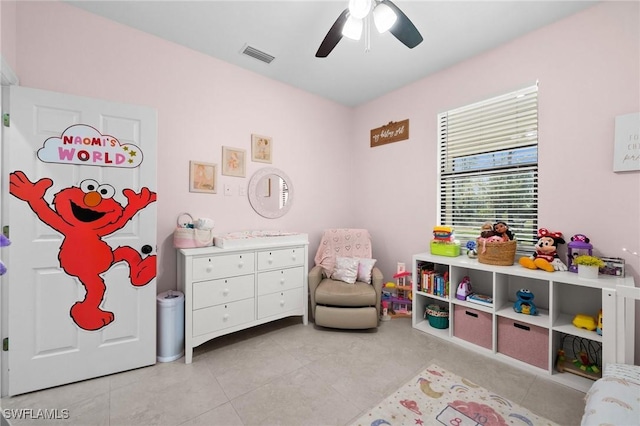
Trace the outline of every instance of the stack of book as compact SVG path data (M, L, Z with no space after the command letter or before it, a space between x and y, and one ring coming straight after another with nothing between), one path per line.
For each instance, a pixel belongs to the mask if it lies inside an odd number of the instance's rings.
M448 273L442 274L432 270L423 270L421 278L421 291L426 293L435 295L443 297L447 297L449 293L449 286Z

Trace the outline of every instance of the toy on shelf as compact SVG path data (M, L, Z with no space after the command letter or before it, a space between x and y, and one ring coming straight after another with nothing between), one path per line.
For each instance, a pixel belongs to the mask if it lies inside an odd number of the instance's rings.
M596 331L598 335L602 335L603 324L603 320L602 309L600 309L598 313L597 322L597 326Z
M520 265L529 269L541 269L548 272L561 271L566 271L567 267L560 259L557 253L558 245L566 243L561 232L551 232L544 228L540 228L538 232L538 241L535 246L536 252L529 257L522 257L518 260Z
M514 264L517 245L512 233L504 221L499 221L494 224L490 222L486 222L481 226L480 235L477 240L478 263L502 266L509 266Z
M467 252L467 256L472 259L477 258L478 253L477 252L477 245L475 241L468 241L466 244Z
M468 276L465 276L462 280L458 285L456 292L456 298L460 300L466 300L467 296L468 296L472 293L472 289L470 280Z
M533 304L534 295L529 289L523 288L516 292L517 300L514 304L514 311L518 313L534 316L538 314L538 311L534 303Z
M587 255L592 256L593 246L590 242L589 238L582 234L577 234L571 237L571 241L567 245L567 267L569 272L578 273L578 266L574 262L575 258L581 255Z
M595 318L589 315L585 314L577 314L572 321L572 323L575 327L585 329L589 331L593 331L597 329L597 323Z
M560 348L557 353L556 369L561 373L567 372L581 376L592 380L596 380L602 377L601 367L602 361L601 362L602 345L592 340L583 338L577 336L563 335L561 342Z
M493 230L496 235L501 237L503 242L510 241L515 239L513 232L509 228L505 221L497 221L493 226Z
M453 227L447 226L435 226L433 229L433 239L430 244L431 254L438 255L456 257L460 255L460 242L455 239Z

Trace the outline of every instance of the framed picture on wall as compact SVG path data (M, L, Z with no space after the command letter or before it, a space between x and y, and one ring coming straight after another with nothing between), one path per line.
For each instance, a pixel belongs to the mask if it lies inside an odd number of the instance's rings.
M223 175L239 177L245 177L246 161L246 150L222 146L222 173Z
M252 134L252 161L257 162L272 163L272 151L273 147L272 142L272 138L270 137Z
M210 193L217 194L217 181L216 177L217 171L217 164L194 161L190 161L190 171L189 188L190 192Z

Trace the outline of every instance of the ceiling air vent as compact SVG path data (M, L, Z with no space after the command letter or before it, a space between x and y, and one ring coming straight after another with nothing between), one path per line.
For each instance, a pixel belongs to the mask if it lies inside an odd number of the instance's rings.
M268 64L272 62L275 58L275 57L253 47L246 44L243 48L241 53L259 60Z

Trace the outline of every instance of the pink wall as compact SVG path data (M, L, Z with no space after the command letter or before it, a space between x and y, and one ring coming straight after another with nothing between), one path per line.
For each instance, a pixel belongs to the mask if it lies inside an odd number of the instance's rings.
M16 26L15 22L16 18L16 1L0 1L0 53L8 66L10 66L15 72L16 56Z
M17 8L16 41L16 73L25 86L150 106L158 109L159 125L158 188L159 291L175 287L175 258L170 238L178 212L185 210L215 219L220 232L248 229L278 229L309 232L311 259L325 227L354 226L370 228L374 239L374 252L386 277L392 276L397 261L411 262L411 254L426 251L436 217L436 113L532 84L538 79L540 87L540 225L571 235L583 232L591 237L599 254L625 257L629 271L640 283L640 259L622 252L622 246L640 252L640 173L612 173L614 118L618 115L640 111L640 5L635 2L605 2L394 92L353 110L143 33L119 25L59 2L19 2ZM196 194L187 192L188 160L196 158L220 163L221 145L250 149L250 133L271 135L275 142L274 164L291 176L297 194L292 211L282 219L265 220L253 212L245 197ZM369 148L369 130L386 123L410 118L410 140ZM246 179L221 177L219 184L246 185L251 174L264 164L249 162ZM324 132L328 124L332 126L331 138Z
M640 172L616 173L612 172L613 158L614 118L619 115L640 111L640 4L636 2L604 2L596 6L373 101L356 110L353 149L359 168L355 174L357 188L355 202L358 225L370 229L375 239L375 253L387 277L393 272L398 261L410 264L412 254L427 251L432 229L436 221L437 138L436 117L438 113L539 82L539 226L561 231L567 236L582 232L591 238L597 254L625 258L628 271L640 286L640 258L622 251L622 247L640 252ZM369 149L369 130L389 122L410 119L410 140ZM640 362L640 330L636 332L636 362Z
M158 112L158 246L159 258L158 291L175 288L175 254L171 238L178 214L186 210L196 217L212 217L216 222L216 228L220 233L250 229L274 229L310 233L313 258L323 227L346 226L351 215L343 207L351 201L348 191L343 191L350 174L349 158L343 154L350 140L352 110L308 93L146 34L120 25L59 2L19 2L17 9L17 73L23 86L154 107ZM282 169L292 180L296 196L291 211L281 219L265 219L255 213L246 198L238 195L239 186L246 186L253 172L269 164L248 162L246 178L219 176L217 195L188 192L188 161L196 159L221 164L222 145L245 149L250 157L252 132L273 137L274 149L272 166ZM223 184L233 185L234 196L224 196ZM326 135L327 123L331 123L331 138Z
M640 251L640 172L616 173L612 171L615 116L640 111L640 41L639 4L635 2L604 2L583 12L529 34L503 46L431 76L357 108L354 127L354 155L358 160L356 203L358 223L370 229L380 244L375 244L376 252L387 274L394 270L396 261L410 262L412 253L427 251L432 228L436 221L436 166L437 144L436 116L440 112L527 86L539 81L539 226L561 231L567 236L582 232L591 238L597 253L625 258L630 271L640 283L640 259L623 252L622 247ZM410 140L369 148L369 130L388 122L410 119Z

